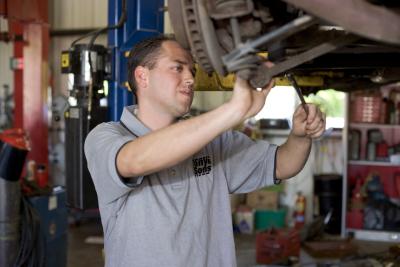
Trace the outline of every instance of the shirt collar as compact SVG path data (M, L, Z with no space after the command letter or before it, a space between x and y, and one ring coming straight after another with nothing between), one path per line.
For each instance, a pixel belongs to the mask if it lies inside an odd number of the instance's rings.
M124 107L120 120L130 131L139 136L142 136L152 131L147 127L139 120L135 114L135 110L137 109L137 105L134 105L130 106Z

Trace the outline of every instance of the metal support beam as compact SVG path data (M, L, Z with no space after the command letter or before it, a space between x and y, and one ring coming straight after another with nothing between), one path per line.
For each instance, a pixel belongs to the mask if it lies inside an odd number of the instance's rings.
M48 167L48 118L47 114L48 110L47 104L48 92L48 60L49 30L47 10L48 5L47 0L39 0L27 2L26 5L22 5L21 0L7 1L7 11L6 16L9 21L9 31L12 36L23 36L23 40L14 40L14 57L23 59L23 64L22 69L14 70L14 98L15 104L13 128L21 128L27 131L30 137L32 146L27 159L33 160L38 164Z
M264 87L272 78L306 62L325 54L333 51L345 45L353 42L360 38L353 36L345 35L340 38L330 40L320 44L313 48L304 52L294 56L284 61L277 64L271 68L266 68L263 64L258 68L255 76L250 80L250 84L255 88L260 87Z

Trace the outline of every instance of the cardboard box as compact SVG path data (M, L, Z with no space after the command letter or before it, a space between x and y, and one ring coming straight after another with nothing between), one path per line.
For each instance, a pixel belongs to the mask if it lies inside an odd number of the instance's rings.
M278 208L279 197L279 193L274 191L270 191L260 190L259 191L255 191L247 194L246 205L254 209L269 210L277 210Z
M240 205L245 204L246 198L246 194L229 194L230 198L231 212L234 213Z

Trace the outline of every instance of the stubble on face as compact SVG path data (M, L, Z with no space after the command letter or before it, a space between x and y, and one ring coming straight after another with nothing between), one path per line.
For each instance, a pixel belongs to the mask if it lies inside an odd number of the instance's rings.
M151 86L154 93L159 95L153 95L155 101L157 101L164 110L176 118L180 117L189 112L193 99L193 88L194 78L192 73L193 71L193 60L189 53L185 50L177 43L173 41L167 41L163 43L155 68L151 72Z

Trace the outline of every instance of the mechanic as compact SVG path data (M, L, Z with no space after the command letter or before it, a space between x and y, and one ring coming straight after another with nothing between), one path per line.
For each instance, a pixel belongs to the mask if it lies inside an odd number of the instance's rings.
M294 176L302 169L309 155L313 138L321 136L325 128L324 114L314 105L308 104L308 114L299 106L294 113L292 130L286 142L278 147L261 140L255 141L241 133L230 129L258 113L264 105L267 96L273 85L272 81L262 90L253 90L246 81L236 78L231 99L215 109L198 116L187 119L179 119L189 111L193 99L194 77L194 63L191 55L174 40L163 35L142 41L134 46L130 53L128 64L129 83L137 98L137 105L125 107L119 122L110 122L101 124L91 131L85 142L85 153L90 171L97 193L104 234L106 266L193 266L205 267L236 266L236 261L229 194L249 192L272 184L276 181Z

